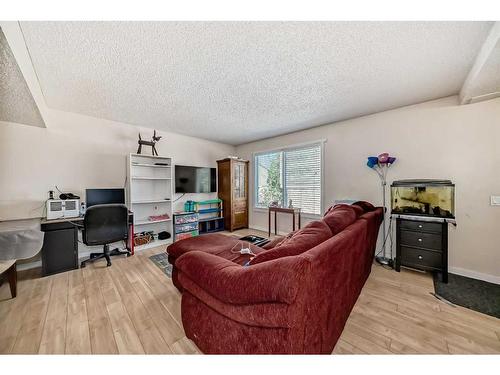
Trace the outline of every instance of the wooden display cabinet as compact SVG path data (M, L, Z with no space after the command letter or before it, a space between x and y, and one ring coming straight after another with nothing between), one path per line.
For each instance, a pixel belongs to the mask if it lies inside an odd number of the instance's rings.
M222 160L218 160L218 196L223 202L223 209L224 225L226 230L233 231L237 229L248 228L248 171L249 162L246 160L239 160L228 158Z

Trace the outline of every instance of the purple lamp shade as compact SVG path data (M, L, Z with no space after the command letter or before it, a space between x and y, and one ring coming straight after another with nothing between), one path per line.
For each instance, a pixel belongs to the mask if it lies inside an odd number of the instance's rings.
M388 167L393 164L396 160L396 157L389 156L389 153L382 153L376 157L374 156L369 156L367 160L367 165L368 167L373 169L377 165L381 167L381 166L385 165Z
M389 153L381 153L378 157L378 162L381 164L386 164L388 161L389 157Z

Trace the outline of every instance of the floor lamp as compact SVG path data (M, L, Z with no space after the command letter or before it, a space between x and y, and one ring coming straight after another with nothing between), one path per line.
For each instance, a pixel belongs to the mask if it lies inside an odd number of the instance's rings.
M382 187L383 203L383 211L384 219L382 223L383 227L382 250L382 256L376 256L376 261L381 264L386 265L392 266L393 262L392 255L392 247L390 257L387 257L386 252L386 222L385 218L387 209L386 208L386 178L388 170L393 163L395 162L396 158L391 156L387 153L383 153L376 157L372 156L368 157L367 166L375 171L378 175L380 179Z

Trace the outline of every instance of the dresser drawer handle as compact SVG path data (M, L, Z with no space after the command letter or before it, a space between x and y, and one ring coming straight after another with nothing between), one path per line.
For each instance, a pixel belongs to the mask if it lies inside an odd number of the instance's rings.
M418 242L422 242L422 239L420 238L418 238Z
M424 258L420 255L418 255L418 259L421 260Z
M420 224L417 226L420 228L422 228L422 225Z

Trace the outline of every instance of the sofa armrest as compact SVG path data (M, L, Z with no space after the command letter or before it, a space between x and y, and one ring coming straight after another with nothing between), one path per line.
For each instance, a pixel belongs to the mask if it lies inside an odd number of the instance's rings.
M262 263L257 265L244 267L212 254L200 251L193 251L179 257L175 263L182 276L186 276L212 296L226 303L237 304L246 304L279 302L289 304L294 302L308 266L309 261L301 257L290 257Z

